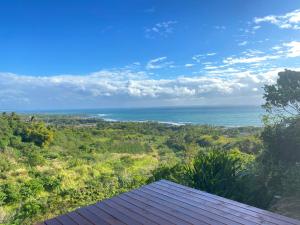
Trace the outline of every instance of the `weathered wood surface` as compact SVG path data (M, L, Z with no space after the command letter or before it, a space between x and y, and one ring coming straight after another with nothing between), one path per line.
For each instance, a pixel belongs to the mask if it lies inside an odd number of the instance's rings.
M161 225L180 225L203 224L211 224L222 225L226 224L239 225L255 225L259 224L280 225L300 225L300 221L273 213L214 195L184 186L165 180L161 180L140 188L100 202L45 221L40 224L47 225L120 225L126 224L129 225L138 225L143 224L148 225L152 224Z

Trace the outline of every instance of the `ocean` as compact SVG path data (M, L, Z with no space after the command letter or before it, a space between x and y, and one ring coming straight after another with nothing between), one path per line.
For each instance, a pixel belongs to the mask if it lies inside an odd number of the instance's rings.
M143 108L101 109L91 109L69 110L60 110L38 111L25 112L27 113L60 114L81 115L101 118L107 121L135 121L139 122L152 121L179 125L188 124L194 124L209 125L233 127L246 126L262 126L262 117L265 112L260 106L235 106L233 107L171 107L149 108Z

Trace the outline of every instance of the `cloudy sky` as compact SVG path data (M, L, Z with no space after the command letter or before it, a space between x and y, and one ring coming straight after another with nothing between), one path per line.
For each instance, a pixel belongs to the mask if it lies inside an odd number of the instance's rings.
M300 70L300 0L202 0L188 0L184 1L170 0L126 0L71 1L67 0L5 0L0 2L0 110L90 108L170 106L203 105L260 105L262 101L262 86L275 81L278 71L289 69Z

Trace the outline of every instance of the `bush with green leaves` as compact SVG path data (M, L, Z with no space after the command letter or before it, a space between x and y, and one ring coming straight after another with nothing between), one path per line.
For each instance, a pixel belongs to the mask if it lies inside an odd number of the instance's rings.
M178 183L215 194L240 201L247 202L250 192L245 188L245 184L250 184L250 178L252 174L249 174L249 169L254 162L254 156L243 153L237 150L225 151L227 150L212 148L214 149L208 149L201 151L193 161L188 163L180 163L170 167L168 166L163 166L155 170L152 177L149 182L156 180L165 179L171 180Z
M0 206L4 205L6 201L5 202L6 198L6 195L0 186Z
M44 124L46 123L34 122L35 123L31 123L30 126L26 126L22 132L21 137L22 135L23 141L30 142L32 142L36 144L38 146L43 147L48 145L52 142L54 135L52 129L51 129Z
M39 180L34 179L26 181L24 184L21 185L20 192L22 199L26 199L31 197L35 197L38 193L44 190L43 186Z
M213 149L206 152L201 152L190 166L189 165L186 171L186 174L190 182L189 186L225 197L233 198L236 192L240 191L240 179L244 171L243 166L243 161L239 158L234 156L229 152L222 150Z
M280 122L275 124L267 125L262 133L262 138L266 149L263 153L264 162L269 162L271 161L275 163L294 164L300 161L300 117L285 119Z
M4 203L7 204L11 204L19 202L21 199L20 190L18 185L10 183L5 183L7 184L2 184L0 187L1 193L2 191L2 196L6 196L3 199Z

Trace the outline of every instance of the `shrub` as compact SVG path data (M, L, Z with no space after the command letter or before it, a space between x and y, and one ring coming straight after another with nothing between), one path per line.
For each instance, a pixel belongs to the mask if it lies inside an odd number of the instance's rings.
M10 162L8 161L7 160L7 159L3 157L4 158L0 158L0 173L3 173L11 169L11 167L12 167Z
M212 136L208 135L204 135L202 136L197 140L197 144L202 147L209 147L213 145L214 140Z
M38 180L33 179L28 181L27 181L21 186L20 193L23 199L36 196L37 194L43 190L43 186L42 185Z
M297 162L300 162L300 118L292 118L290 119L286 119L277 124L273 125L268 125L262 133L262 138L266 149L263 153L262 157L265 162L269 162L289 164L293 165Z
M12 224L33 224L37 221L32 221L32 218L36 215L42 213L44 210L44 206L41 202L40 200L30 199L32 200L27 201L23 204L21 206L18 212L12 220Z
M0 206L4 205L6 201L5 202L6 198L6 195L2 189L1 187L0 190Z
M235 150L227 151L219 149L208 149L208 150L200 152L198 156L190 163L179 163L173 166L161 166L154 171L152 176L147 182L151 182L162 179L167 179L178 183L225 197L247 203L252 202L259 202L254 199L256 191L262 189L254 189L251 185L256 185L256 179L250 180L254 177L252 171L248 169L254 162L254 156ZM250 184L250 188L246 186Z
M23 130L21 135L23 139L23 141L29 142L33 142L34 143L38 146L43 147L48 145L53 141L54 135L53 131L49 128L43 123L34 123L29 126L26 126Z
M19 187L16 185L8 183L4 184L3 184L0 189L5 196L4 201L7 204L15 203L20 201L20 198Z
M243 174L245 171L245 160L241 157L239 152L234 152L234 153L222 150L214 149L205 152L201 151L192 164L188 166L186 171L189 182L189 186L212 193L229 198L235 198L236 193L240 191L242 183L241 182Z

